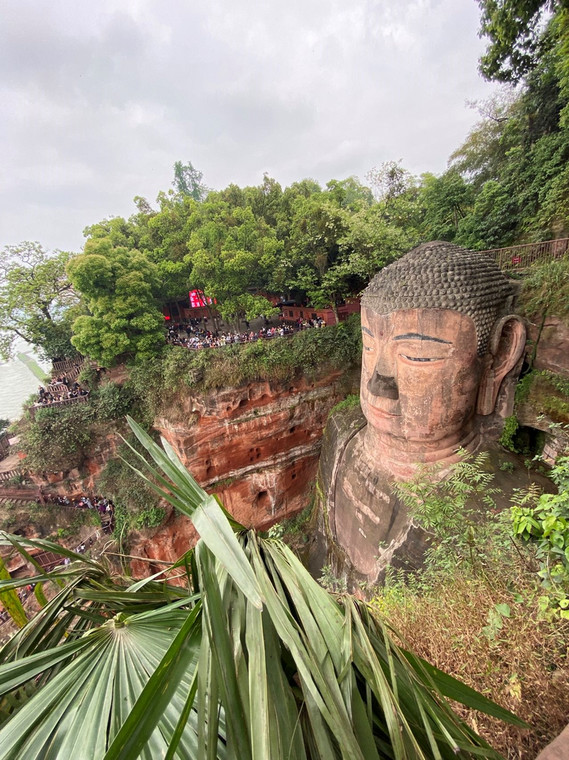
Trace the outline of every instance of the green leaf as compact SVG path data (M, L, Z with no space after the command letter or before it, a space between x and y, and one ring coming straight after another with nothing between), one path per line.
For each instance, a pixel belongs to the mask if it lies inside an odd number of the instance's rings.
M239 543L226 517L213 496L208 496L194 512L191 519L203 542L214 555L221 566L225 569L248 599L256 608L261 609L263 604L262 594L250 564Z
M200 613L202 607L198 604L187 617L177 635L148 681L104 757L104 760L136 760L149 739L160 718L179 686L183 677L195 661L201 637Z
M10 590L0 591L0 601L14 622L20 627L25 626L28 621L26 613L18 595L14 589L8 589ZM2 558L0 556L0 579L12 581L11 577Z

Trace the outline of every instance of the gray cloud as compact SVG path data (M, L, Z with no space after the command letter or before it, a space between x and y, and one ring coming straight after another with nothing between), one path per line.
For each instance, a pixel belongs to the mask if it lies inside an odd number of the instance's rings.
M0 11L0 143L4 160L0 184L0 246L35 238L51 248L80 249L84 227L110 215L130 215L135 194L154 199L158 191L170 187L174 160L190 160L202 170L209 187L259 183L265 170L284 185L310 175L322 182L365 172L388 159L401 159L411 172L443 171L449 154L464 140L477 115L465 106L465 99L487 97L493 89L477 76L477 59L484 45L477 37L478 7L470 0L300 0L256 2L249 0L212 0L203 4L142 0L101 0L92 7L66 0L41 5L31 0L5 0Z

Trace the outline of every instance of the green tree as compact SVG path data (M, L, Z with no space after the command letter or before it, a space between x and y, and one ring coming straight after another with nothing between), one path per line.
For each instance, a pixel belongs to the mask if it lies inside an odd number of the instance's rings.
M471 212L459 222L456 238L457 243L472 249L484 250L509 245L515 241L519 223L518 211L516 201L508 190L498 182L491 180L484 184L481 190L477 195Z
M283 246L277 239L274 229L267 224L263 216L256 216L249 205L230 206L224 193L210 193L209 197L199 208L200 221L195 225L187 244L188 253L184 260L191 268L190 279L191 286L201 289L207 297L217 301L217 308L225 318L250 319L259 314L271 314L274 308L263 295L270 288Z
M79 302L66 273L66 265L74 254L60 251L49 253L38 243L24 242L17 246L7 246L0 254L0 354L8 358L14 339L19 337L36 346L48 359L76 354L70 342L71 332L67 312Z
M180 161L174 163L174 179L172 184L178 193L183 196L188 196L199 202L205 199L208 192L208 188L202 181L203 177L203 173L195 168L191 162L184 164Z
M517 82L524 78L536 65L542 48L548 42L544 33L544 21L549 11L556 11L562 7L562 0L478 0L482 13L481 19L480 36L488 37L490 41L488 48L480 61L480 71L486 79L507 82Z
M452 242L455 238L460 223L468 214L473 197L472 189L455 169L450 169L439 177L429 174L423 175L420 192L421 200L424 210L423 228L425 239L438 239Z
M84 296L89 312L77 318L73 325L72 343L82 353L95 359L106 367L120 360L139 360L154 355L164 340L164 322L155 293L160 285L156 268L141 252L120 246L115 247L109 238L92 238L86 242L84 253L74 258L68 265L68 274L75 288Z
M288 288L299 290L308 297L313 305L336 307L337 302L351 292L349 281L349 271L346 266L346 261L340 250L340 239L346 234L348 212L338 207L327 193L313 194L307 198L299 197L295 202L290 234L286 247L286 261L287 272L285 279Z

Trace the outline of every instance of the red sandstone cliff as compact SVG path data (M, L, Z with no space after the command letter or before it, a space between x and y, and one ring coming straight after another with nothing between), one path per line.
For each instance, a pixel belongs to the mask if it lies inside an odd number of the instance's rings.
M308 504L315 479L323 431L329 411L346 393L346 375L338 372L311 383L303 378L285 387L276 388L265 382L198 396L188 394L170 414L156 418L155 426L174 448L182 461L202 486L220 495L225 506L243 525L264 529L285 517L292 516ZM195 541L195 533L189 519L172 514L167 523L155 532L143 531L132 546L132 555L165 560L174 560ZM138 576L149 573L148 563L133 561L133 570Z

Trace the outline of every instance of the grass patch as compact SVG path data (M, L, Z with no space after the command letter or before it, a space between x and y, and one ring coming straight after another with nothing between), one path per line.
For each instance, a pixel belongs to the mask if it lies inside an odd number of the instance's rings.
M349 394L347 397L333 406L328 415L328 419L334 414L338 412L350 409L356 407L360 405L360 399L359 394Z

